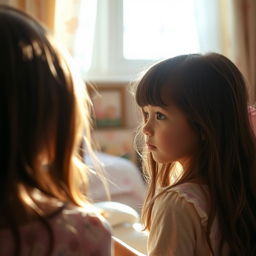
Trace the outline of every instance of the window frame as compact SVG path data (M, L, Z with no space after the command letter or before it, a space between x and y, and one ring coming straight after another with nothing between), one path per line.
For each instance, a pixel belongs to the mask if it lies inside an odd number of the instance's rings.
M95 41L93 53L92 65L87 74L88 80L107 81L130 81L136 79L138 72L143 70L156 61L157 60L130 60L123 57L123 0L98 0L97 15L97 19L95 33Z
M97 14L94 45L91 67L85 74L86 80L101 81L113 81L124 82L136 80L140 74L142 72L154 63L160 60L137 60L125 59L123 55L123 0L95 0L97 3ZM221 23L219 14L220 6L219 1L211 3L209 12L204 12L209 3L202 0L194 0L197 10L199 13L199 20L200 26L198 27L199 35L200 53L213 52L222 52L221 37L220 31Z

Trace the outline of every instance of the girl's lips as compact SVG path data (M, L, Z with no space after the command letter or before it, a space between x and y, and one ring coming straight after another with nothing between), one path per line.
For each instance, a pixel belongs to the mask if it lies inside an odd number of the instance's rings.
M156 147L154 145L147 143L147 146L150 151L152 151L156 150Z

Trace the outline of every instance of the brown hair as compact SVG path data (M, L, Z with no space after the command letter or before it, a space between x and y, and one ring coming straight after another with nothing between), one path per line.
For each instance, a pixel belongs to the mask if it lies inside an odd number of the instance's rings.
M161 62L151 67L137 84L136 91L136 101L140 107L148 105L163 106L172 101L186 116L192 127L199 136L204 138L188 169L175 184L171 184L170 179L175 168L175 163L161 164L154 161L151 154L144 150L144 170L149 182L148 190L142 213L142 218L146 227L150 230L152 209L154 205L155 198L159 196L156 191L158 187L174 186L191 180L196 177L200 177L208 185L210 196L210 207L209 220L207 226L207 240L211 249L209 234L214 217L218 217L219 225L222 236L220 251L222 250L224 242L228 243L230 250L230 255L254 255L256 251L255 231L256 227L256 158L255 139L249 122L247 104L247 94L245 82L242 75L236 66L227 58L220 54L213 53L205 55L194 54L178 56Z
M54 244L52 231L46 219L41 213L40 206L31 195L31 191L36 188L47 198L57 199L61 202L68 202L80 206L87 201L85 196L86 188L86 172L87 167L83 165L79 155L80 144L84 134L87 142L87 150L91 152L90 136L90 101L82 80L78 81L66 60L57 48L45 29L29 16L15 9L0 5L0 32L1 36L0 45L0 86L1 90L0 99L0 122L1 126L0 141L0 162L1 166L0 191L1 202L0 209L1 223L7 224L11 229L16 245L15 255L20 251L20 239L17 217L18 213L14 209L14 204L19 206L21 212L32 212L38 216L50 235L48 256ZM83 184L83 191L80 190Z

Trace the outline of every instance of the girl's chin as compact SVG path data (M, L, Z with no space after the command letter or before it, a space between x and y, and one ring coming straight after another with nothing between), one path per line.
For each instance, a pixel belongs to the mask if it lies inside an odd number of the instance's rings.
M153 159L158 163L164 164L168 164L176 162L183 166L183 167L188 165L191 159L191 157L189 156L175 156L171 157L170 155L166 156L159 154L159 152L155 151L153 152L151 152Z
M173 162L177 160L173 158L166 158L159 155L154 152L152 152L152 154L154 161L156 161L158 163L164 164L168 164Z

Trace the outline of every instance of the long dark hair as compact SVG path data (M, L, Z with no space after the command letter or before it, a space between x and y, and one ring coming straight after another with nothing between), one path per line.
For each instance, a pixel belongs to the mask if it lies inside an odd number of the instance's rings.
M54 238L49 224L36 200L31 195L33 189L38 189L47 199L54 199L60 202L70 202L75 205L82 205L87 201L84 194L86 190L86 166L83 165L79 155L81 140L84 134L88 142L86 151L90 151L90 100L83 83L77 79L69 65L44 28L29 16L15 9L0 5L0 32L1 36L0 43L0 124L1 128L0 139L0 224L9 227L12 232L16 247L15 256L20 252L21 241L17 219L19 213L14 210L14 204L22 212L26 214L32 213L38 217L49 234L49 247L47 255L51 253L54 243ZM81 191L82 181L84 181L83 185L84 191Z
M207 227L207 240L211 249L209 234L214 217L218 218L222 239L219 250L223 249L224 242L229 245L230 255L256 255L255 233L256 229L256 157L255 138L249 122L248 114L246 85L243 76L235 65L223 55L212 53L205 55L194 54L178 56L161 62L151 67L137 84L136 91L136 101L140 107L147 105L165 106L172 101L186 116L192 127L202 140L199 150L192 160L188 169L174 185L189 181L196 177L200 177L208 185L210 196L209 205L210 209ZM170 181L174 164L160 164L154 161L150 153L144 150L144 169L149 181L148 191L142 213L143 220L147 228L150 229L151 221L151 214L157 192L156 187L171 186Z

